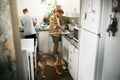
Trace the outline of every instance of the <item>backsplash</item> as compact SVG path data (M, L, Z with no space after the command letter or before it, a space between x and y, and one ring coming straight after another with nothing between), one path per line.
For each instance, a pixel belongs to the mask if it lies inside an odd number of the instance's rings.
M79 25L79 17L69 17L70 24L75 25L75 24Z
M61 18L62 24L63 25L67 26L66 27L67 30L68 28L68 24L73 25L71 26L79 25L79 17L70 17L64 16Z

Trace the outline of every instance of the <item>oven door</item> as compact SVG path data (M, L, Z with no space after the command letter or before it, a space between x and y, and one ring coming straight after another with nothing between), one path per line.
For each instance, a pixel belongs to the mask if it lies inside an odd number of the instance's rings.
M73 35L75 40L78 41L78 37L79 31L78 27L75 27L74 30L74 35Z

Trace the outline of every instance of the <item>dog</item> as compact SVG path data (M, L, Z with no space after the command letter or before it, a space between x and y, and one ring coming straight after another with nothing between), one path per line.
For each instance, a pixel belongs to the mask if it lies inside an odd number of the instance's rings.
M47 65L53 67L58 75L61 75L62 74L59 70L58 66L61 65L63 69L66 69L67 67L67 62L62 58L58 55L50 54L41 54L39 58L38 59L38 67L40 67L41 71L42 78L45 78L44 71L45 73L45 69Z

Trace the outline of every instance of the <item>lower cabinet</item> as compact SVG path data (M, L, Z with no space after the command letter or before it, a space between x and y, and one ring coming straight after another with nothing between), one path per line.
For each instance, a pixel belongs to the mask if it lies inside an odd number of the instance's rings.
M53 42L51 36L49 36L49 31L39 31L38 34L38 43L39 51L44 52L42 53L52 52L53 50Z
M64 61L68 62L69 52L69 42L63 35L62 37L62 57L66 60Z
M39 31L38 34L38 45L39 51L44 52L42 53L46 53L53 52L53 48L54 44L52 38L49 34L49 31L47 30L45 31ZM61 55L62 54L61 47L62 43L61 45L61 41L59 41L59 44L58 51Z
M78 49L74 47L70 42L69 44L69 58L68 63L69 63L68 67L71 75L73 79L74 80L78 80Z

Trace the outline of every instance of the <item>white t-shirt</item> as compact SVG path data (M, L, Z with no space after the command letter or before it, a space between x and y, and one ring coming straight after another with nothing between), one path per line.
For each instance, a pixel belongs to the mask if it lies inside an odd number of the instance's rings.
M35 27L34 29L32 17L28 14L26 14L21 18L21 22L24 27L24 35L26 36L27 35L36 34Z

